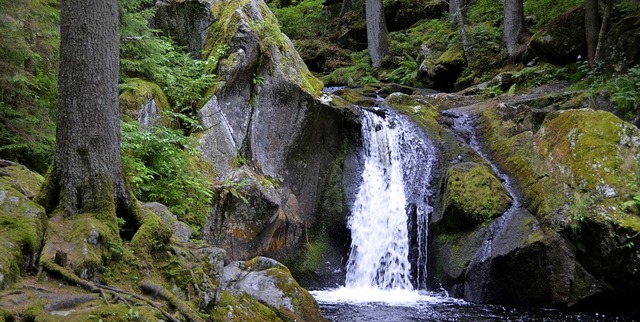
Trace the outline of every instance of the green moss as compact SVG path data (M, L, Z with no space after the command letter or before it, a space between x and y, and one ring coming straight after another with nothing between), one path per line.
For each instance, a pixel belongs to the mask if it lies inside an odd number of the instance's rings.
M622 121L609 112L585 110L577 111L563 112L548 116L543 125L544 129L536 135L536 142L542 155L553 160L552 166L556 171L557 175L563 175L560 166L568 167L571 171L565 172L566 180L574 180L579 184L578 188L601 192L604 195L609 187L614 194L626 189L626 184L632 180L638 169L638 163L635 157L638 150L638 142L634 141L640 139L640 134L632 125Z
M236 295L228 291L222 291L219 295L218 302L214 310L210 312L212 321L246 322L257 321L282 321L282 319L271 309L245 293L236 294Z
M440 55L436 61L436 64L465 64L464 52L460 46L451 46L441 55Z
M389 106L399 111L408 116L425 130L431 139L439 140L441 135L441 129L438 122L439 118L439 112L437 108L429 104L422 102L411 96L399 93L393 93L386 98L385 103Z
M161 250L169 243L170 239L173 234L173 230L154 213L148 210L140 211L141 218L139 218L140 226L131 241L132 247L140 254L150 254L151 252Z
M0 289L7 288L17 281L21 273L35 263L35 255L42 245L46 216L42 207L36 204L11 186L16 185L20 186L22 181L15 181L15 177L0 177L0 254L4 254L0 258Z
M162 111L170 111L170 105L167 97L164 92L157 84L136 78L127 79L121 87L124 89L119 96L120 109L123 115L125 115L131 118L135 118L135 112L150 99L154 99L159 110Z
M566 195L555 184L553 179L544 174L544 159L536 154L534 150L533 133L526 131L518 133L517 126L508 118L499 113L495 106L483 111L480 116L480 128L482 132L483 141L491 152L494 160L511 175L515 177L523 193L527 207L539 217L543 218L562 207L567 201Z
M447 172L445 180L445 187L443 199L444 209L444 213L443 217L450 227L466 228L481 224L488 223L493 219L503 214L508 208L512 200L500 181L487 166L474 163L460 163L450 168Z

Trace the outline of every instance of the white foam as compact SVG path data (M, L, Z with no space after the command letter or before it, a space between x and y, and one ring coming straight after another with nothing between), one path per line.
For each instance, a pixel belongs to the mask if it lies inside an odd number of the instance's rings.
M413 306L425 303L431 303L460 302L457 300L442 296L438 296L431 293L399 289L391 289L385 290L373 287L348 288L344 287L330 290L319 290L311 291L311 293L318 302L335 304L338 303L361 304L374 303L382 303L392 306Z

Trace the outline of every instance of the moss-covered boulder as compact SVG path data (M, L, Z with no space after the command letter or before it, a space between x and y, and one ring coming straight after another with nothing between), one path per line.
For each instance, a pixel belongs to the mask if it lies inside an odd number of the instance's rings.
M23 272L33 268L37 261L37 254L42 245L45 230L46 216L43 208L31 200L39 187L39 185L43 180L42 176L32 172L17 164L4 160L0 160L0 255L0 290L10 287L18 280Z
M137 120L143 128L158 125L164 121L162 118L162 111L169 111L169 103L165 93L158 85L141 79L130 79L126 81L126 86L119 97L119 103L121 114L126 117Z
M598 302L602 305L627 305L626 297L639 289L637 268L640 263L632 254L638 251L635 240L640 234L640 218L623 210L622 204L630 198L630 183L634 182L638 171L638 159L640 132L637 128L608 112L587 109L571 110L548 113L539 128L521 125L526 123L533 124L531 109L524 105L514 108L514 102L490 105L481 112L481 132L486 146L500 166L514 176L523 195L522 202L543 225L545 234L559 234L570 246L568 256L575 259L575 266L584 269L579 276L592 276L592 285L600 285L595 289L583 285L571 291L571 301L561 297L553 300L560 303L573 304Z
M442 91L448 91L452 90L457 79L461 74L467 62L465 56L462 46L452 46L448 48L438 56L430 54L425 56L424 60L420 64L418 76L429 80L427 83L433 84L432 88Z
M442 13L448 10L448 5L446 1L440 0L400 1L402 0L389 0L384 2L384 8L385 20L389 31L395 31L409 28L416 23L424 19L437 19L441 17Z
M275 318L269 310L276 313L278 319L285 321L326 321L319 312L318 305L311 295L295 281L286 267L275 260L263 257L257 257L249 261L243 262L234 262L225 267L221 283L221 287L223 291L221 298L224 301L234 301L247 302L251 305L237 307L233 310L226 307L219 307L215 314L227 321L239 321L248 316L257 316L263 319ZM247 294L259 302L247 300ZM229 299L230 294L236 299Z
M217 204L203 231L206 241L223 246L232 260L248 259L258 255L274 256L279 258L299 250L303 242L304 230L313 223L320 195L326 182L329 168L339 149L344 131L344 111L323 104L320 91L324 85L310 73L287 36L282 33L274 16L263 0L247 0L239 1L217 0L213 1L164 1L159 19L172 24L162 30L181 29L180 33L191 33L186 39L203 39L202 58L216 57L218 82L211 92L212 96L199 112L199 119L205 130L200 134L199 147L205 160L210 161L215 168L218 191ZM211 23L202 28L191 28L180 21L195 8L194 18L208 15Z
M512 200L508 193L500 181L488 166L469 162L454 165L447 171L443 186L443 219L450 228L467 229L477 225L487 223L504 213L508 208Z
M584 26L584 7L579 7L562 15L550 22L544 27L532 36L529 43L529 49L538 56L552 63L559 64L563 63L574 62L579 59L578 56L585 57L586 51L586 44Z

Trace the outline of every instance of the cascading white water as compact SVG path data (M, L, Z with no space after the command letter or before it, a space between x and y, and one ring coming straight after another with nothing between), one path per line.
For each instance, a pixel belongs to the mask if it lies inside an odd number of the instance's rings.
M421 129L407 117L392 110L384 110L384 117L363 109L362 123L363 151L363 167L362 178L352 206L348 224L352 239L351 250L347 265L345 286L332 290L311 292L320 301L336 303L348 302L357 303L383 302L392 305L412 305L419 302L437 302L441 300L424 293L426 282L428 221L432 208L429 204L431 174L432 167L436 160L436 149Z
M346 287L377 287L383 289L412 289L411 278L411 265L408 258L409 248L408 217L405 210L406 200L399 146L399 129L395 127L386 119L365 110L363 120L363 134L365 161L361 185L358 191L348 224L352 238L351 251L347 266Z

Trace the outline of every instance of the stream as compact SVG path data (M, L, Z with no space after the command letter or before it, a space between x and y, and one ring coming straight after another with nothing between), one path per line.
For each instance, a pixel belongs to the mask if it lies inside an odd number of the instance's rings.
M325 317L332 321L634 321L630 315L545 309L521 308L475 304L447 296L446 292L427 291L427 227L432 209L430 199L433 194L430 185L432 175L431 170L436 160L436 151L432 142L405 116L389 109L374 108L376 113L363 109L362 130L364 161L362 177L348 223L352 237L351 250L346 265L346 278L343 285L334 288L310 290L317 301ZM476 138L470 117L465 112L451 111L451 115L455 120L454 129L458 135L487 161L502 181L513 199L512 205L505 215L520 207L520 202L511 184L509 177L500 172L481 150Z

